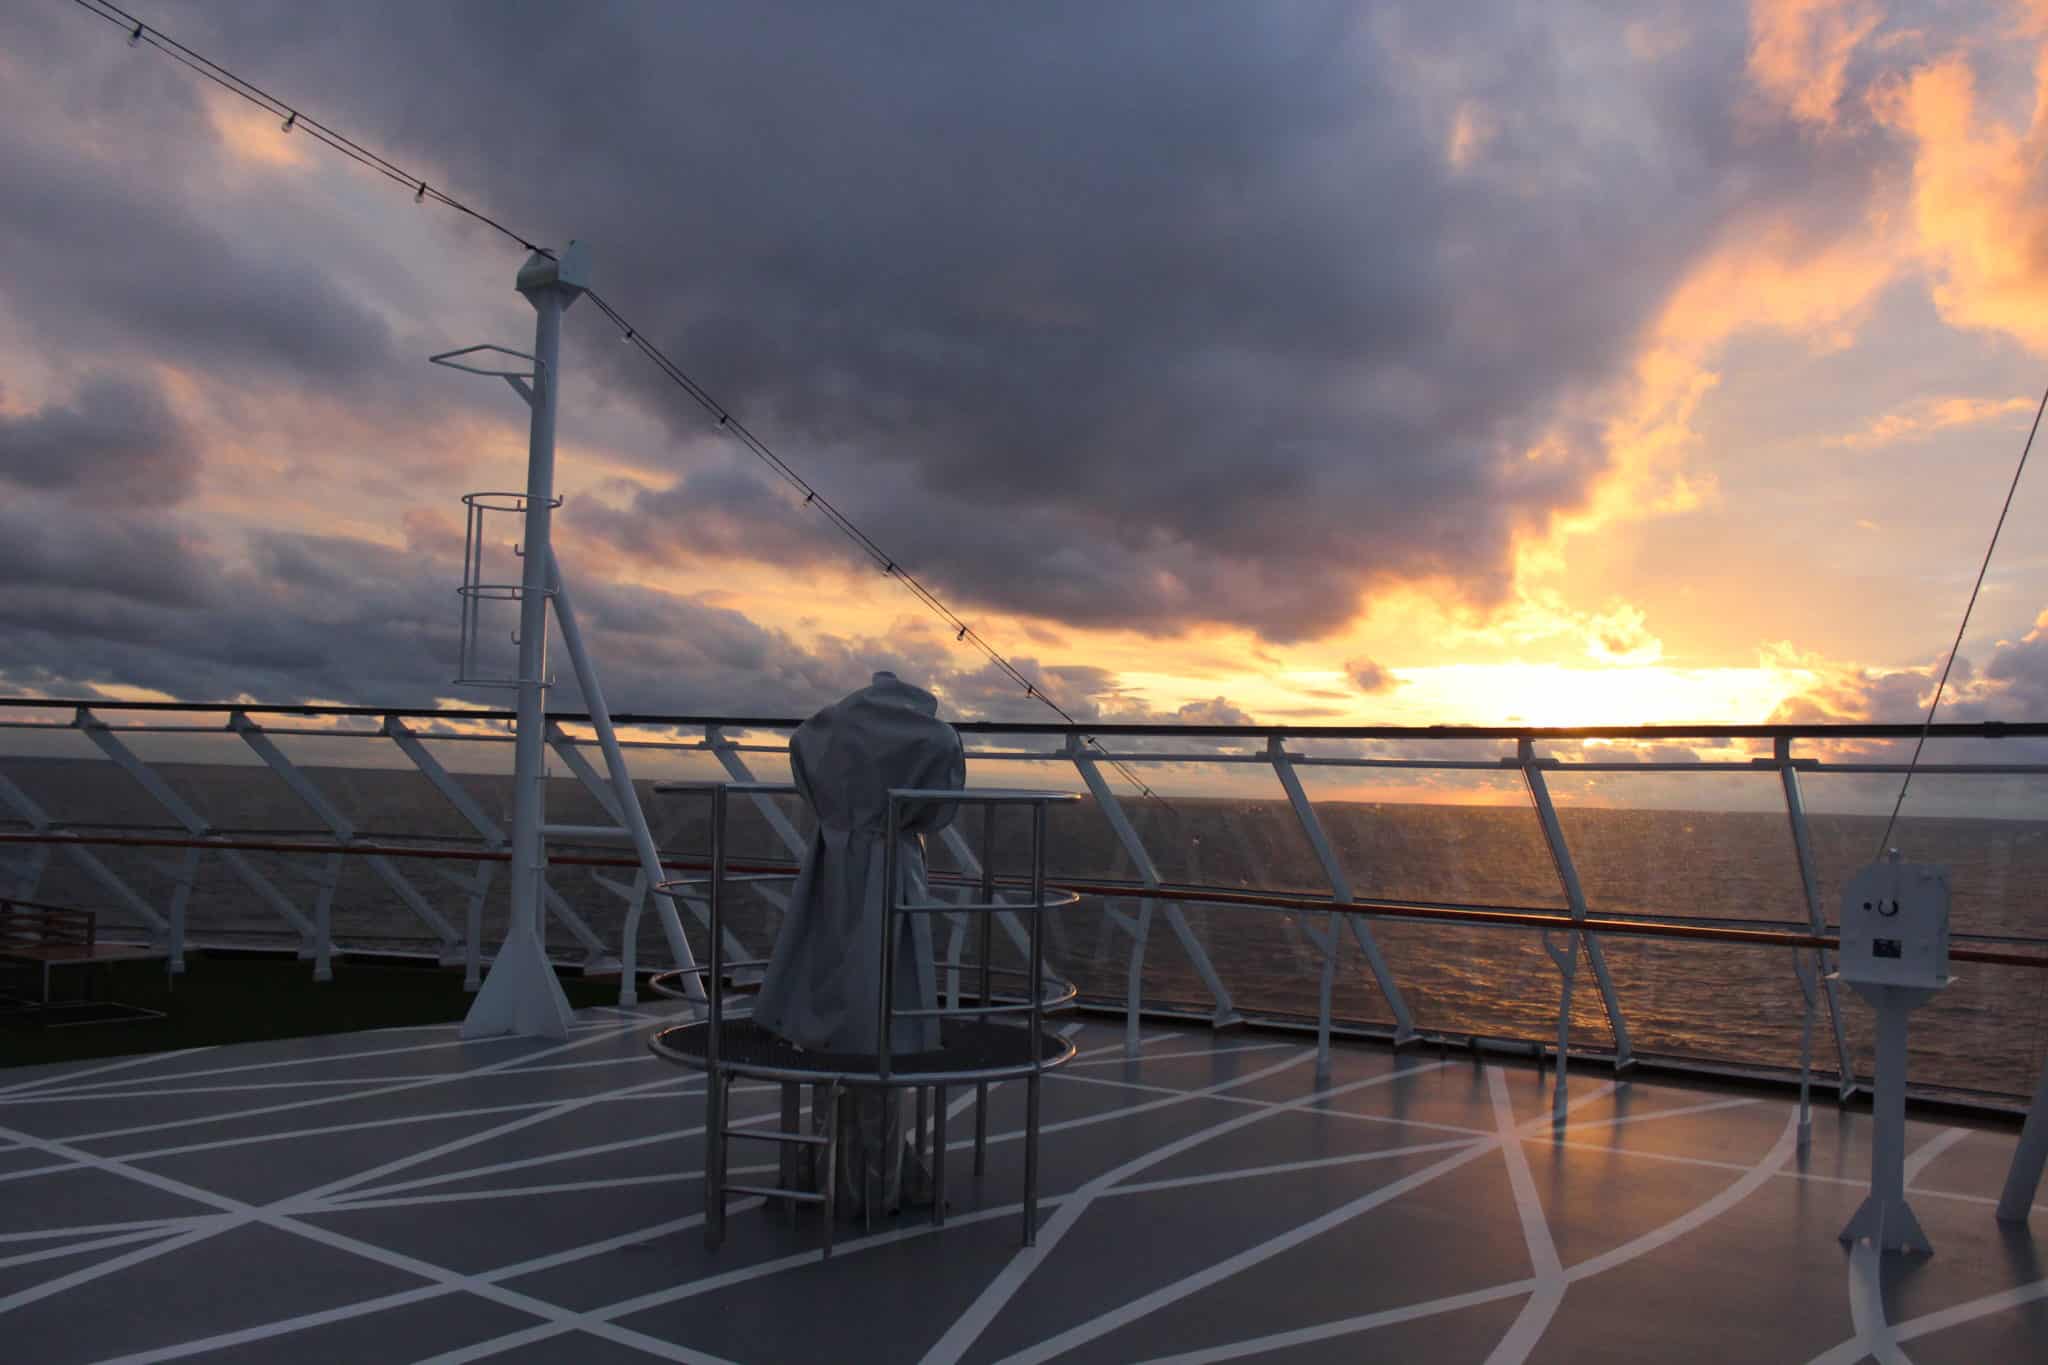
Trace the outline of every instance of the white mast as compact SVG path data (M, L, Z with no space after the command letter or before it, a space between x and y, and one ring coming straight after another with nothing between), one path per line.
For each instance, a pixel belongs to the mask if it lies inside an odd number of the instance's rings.
M515 284L536 312L528 474L524 505L523 551L518 652L514 797L511 843L511 912L506 936L461 1028L463 1038L509 1034L567 1038L571 1008L542 945L543 881L545 874L545 710L548 603L552 594L551 515L554 505L555 430L560 382L560 334L563 312L585 291L588 281L588 249L573 240L556 260L536 252L521 267Z

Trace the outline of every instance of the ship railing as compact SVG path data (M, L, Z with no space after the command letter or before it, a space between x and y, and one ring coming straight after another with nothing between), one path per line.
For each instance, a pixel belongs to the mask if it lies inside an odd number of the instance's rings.
M1857 1032L1829 975L1829 894L1845 871L1842 840L1864 828L1834 811L1809 811L1808 785L1883 779L1882 801L1864 801L1873 817L1888 809L1918 725L1332 727L964 722L972 784L1015 786L1020 764L1045 786L1078 785L1092 797L1078 818L1095 823L1096 867L1054 865L1053 882L1083 892L1088 914L1052 918L1054 957L1095 1004L1119 1007L1133 1048L1147 1014L1193 1014L1218 1028L1249 1015L1314 1028L1322 1067L1334 1033L1377 1033L1398 1044L1499 1039L1501 1030L1441 1006L1443 993L1404 979L1382 939L1419 934L1534 933L1556 977L1554 1030L1529 1028L1529 1000L1504 1042L1546 1054L1562 1073L1572 1058L1625 1070L1644 1058L1742 1067L1755 1055L1739 1045L1716 1047L1715 1034L1798 1024L1801 1076L1815 1074L1817 1029L1825 1028L1817 1072L1845 1099L1860 1084ZM462 963L474 987L485 952L482 912L505 856L506 829L442 756L465 752L462 776L510 770L478 755L512 743L510 711L0 698L0 892L33 897L59 857L97 909L126 918L183 964L186 926L202 858L214 858L329 975L344 862L358 858L444 961ZM1715 773L1746 788L1740 811L1783 817L1763 897L1788 908L1777 916L1744 913L1753 879L1717 877L1670 855L1669 879L1706 876L1682 911L1645 909L1618 896L1587 811L1632 807L1593 787L1657 779L1656 809L1675 814L1675 794ZM1391 888L1355 835L1360 820L1421 797L1420 806L1512 794L1522 849L1429 850L1440 867L1529 853L1545 867L1539 887L1526 879L1503 897L1362 893ZM1988 795L1988 808L2015 823L2002 858L2048 857L2048 722L1934 725L1905 832L1935 815L1982 816L1987 799L1956 799L1953 777ZM1778 949L1793 967L1785 1007L1747 1020L1733 1009L1700 1008L1686 1044L1674 1049L1657 1019L1652 1047L1638 1050L1628 999L1641 1017L1661 1012L1610 962L1610 946L1681 943L1724 964L1733 950ZM634 999L640 909L647 902L633 858L601 848L556 845L549 919L574 942L587 969L620 971L622 1001ZM797 717L614 716L640 776L708 771L754 783L756 763L786 758ZM2028 903L1984 933L1959 916L1956 960L2027 978L2010 999L2038 1000L2041 1018L2013 1017L1996 1075L1973 1075L1956 1087L1993 1096L2025 1094L2048 1026L2048 916ZM210 746L236 745L314 819L309 827L222 825L176 780L176 764L221 760ZM53 771L20 761L81 753L132 779L160 817L125 821L52 813L31 789ZM382 827L386 813L353 810L344 791L350 768L413 769L454 815L461 837ZM1242 1005L1236 957L1205 915L1263 913L1238 943L1282 940L1305 980ZM752 796L769 852L754 863L734 860L769 906L805 847L800 814L785 798ZM1256 831L1297 855L1278 886L1253 877L1271 852L1247 848L1252 830L1230 829L1238 848L1201 848L1195 826L1214 833L1214 801L1252 802L1286 813L1286 828ZM548 740L565 773L603 810L610 795L584 751L595 743L583 716L552 715ZM978 860L957 830L944 830L932 852L938 885L981 876ZM561 875L588 875L622 903L617 918L580 910L562 890ZM313 765L286 752L341 740L365 747L342 764ZM1178 952L1174 970L1157 972L1154 921L1163 920ZM1235 862L1238 886L1204 879L1200 864ZM1536 995L1524 962L1496 983ZM443 914L434 879L457 890L462 912ZM1334 836L1326 816L1342 808L1351 827ZM665 853L664 864L689 870L688 850Z

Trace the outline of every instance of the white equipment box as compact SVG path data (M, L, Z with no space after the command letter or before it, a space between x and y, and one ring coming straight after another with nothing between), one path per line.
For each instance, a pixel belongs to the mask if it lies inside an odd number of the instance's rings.
M1851 984L1939 989L1948 984L1950 887L1946 865L1884 861L1861 868L1848 882L1842 900L1839 957L1839 979Z

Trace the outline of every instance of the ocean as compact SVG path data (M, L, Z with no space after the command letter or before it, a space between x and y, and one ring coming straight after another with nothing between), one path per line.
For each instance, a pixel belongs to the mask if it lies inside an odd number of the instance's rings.
M1802 929L1806 920L1789 826L1783 812L1619 809L1561 802L1560 819L1593 913L1762 920ZM1522 806L1318 801L1317 812L1356 896L1562 909L1566 901L1532 809ZM1803 1005L1790 954L1782 950L1608 937L1602 946L1634 1049L1642 1053L1755 1066L1797 1067ZM1560 981L1535 932L1368 920L1419 1029L1554 1042ZM2011 1095L2030 1094L2048 1046L2048 972L1960 963L1957 982L1913 1018L1911 1073L1915 1085ZM1286 802L1174 796L1127 807L1161 878L1173 884L1320 894L1330 889ZM1907 858L1951 866L1954 933L2048 940L2048 913L2039 896L2048 868L2048 820L1907 816L1891 839ZM1320 914L1189 904L1184 920L1240 1010L1313 1017L1322 956L1305 930ZM472 837L462 819L414 772L339 766L307 771L363 837L444 843ZM101 761L4 757L0 768L60 822L109 828L164 827L166 818L135 782ZM154 763L156 770L224 832L327 834L268 770L233 764ZM191 940L291 944L297 937L215 854L203 857L187 919ZM336 943L387 949L431 948L433 935L360 860L344 860L332 918ZM1060 914L1049 959L1091 998L1122 999L1130 940L1089 900ZM1055 810L1048 843L1052 876L1133 881L1138 873L1091 802ZM1815 813L1810 819L1826 915L1832 921L1843 880L1877 851L1882 815ZM1154 912L1143 977L1146 1002L1208 1010L1209 994L1164 915ZM631 881L632 870L561 867L552 884L601 937L615 944L625 903L598 880ZM1344 935L1333 1002L1340 1021L1384 1026L1393 1018L1349 932ZM98 910L111 930L128 919L84 869L60 853L45 868L35 898ZM178 855L172 850L106 850L99 855L160 911L169 901ZM702 802L648 795L645 803L664 847L686 856L706 847ZM463 922L469 864L404 862L415 887L458 929ZM1613 1042L1596 980L1582 958L1574 998L1573 1046L1608 1049ZM324 859L258 853L251 860L309 915ZM732 925L751 955L765 955L778 917L755 893L735 898ZM733 857L785 857L767 824L744 801L734 804ZM550 819L599 824L603 813L572 780L550 782ZM1854 1069L1869 1074L1870 1011L1845 990L1841 1006ZM508 779L467 773L458 779L494 815L510 809ZM1022 827L998 829L998 871L1022 870ZM655 915L646 913L639 934L642 964L668 960ZM500 876L485 906L486 943L502 935L506 893ZM1832 1074L1836 1055L1824 1007L1814 1036L1816 1069ZM0 856L0 888L15 889L27 855ZM576 956L574 940L554 926L549 945L558 956ZM934 866L952 862L935 841Z

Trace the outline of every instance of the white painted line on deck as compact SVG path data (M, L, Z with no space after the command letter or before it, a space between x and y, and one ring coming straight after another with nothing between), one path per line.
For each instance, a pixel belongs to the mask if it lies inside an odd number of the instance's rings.
M1487 1073L1500 1140L1536 1286L1504 1337L1487 1357L1487 1365L1518 1365L1530 1355L1560 1305L1567 1285L1561 1264L1522 1144L1521 1125L1516 1121L1504 1075L1495 1067Z
M1970 1130L1959 1127L1949 1127L1926 1142L1905 1158L1903 1162L1903 1185L1906 1190L1911 1190L1919 1177L1934 1160L1969 1136Z

